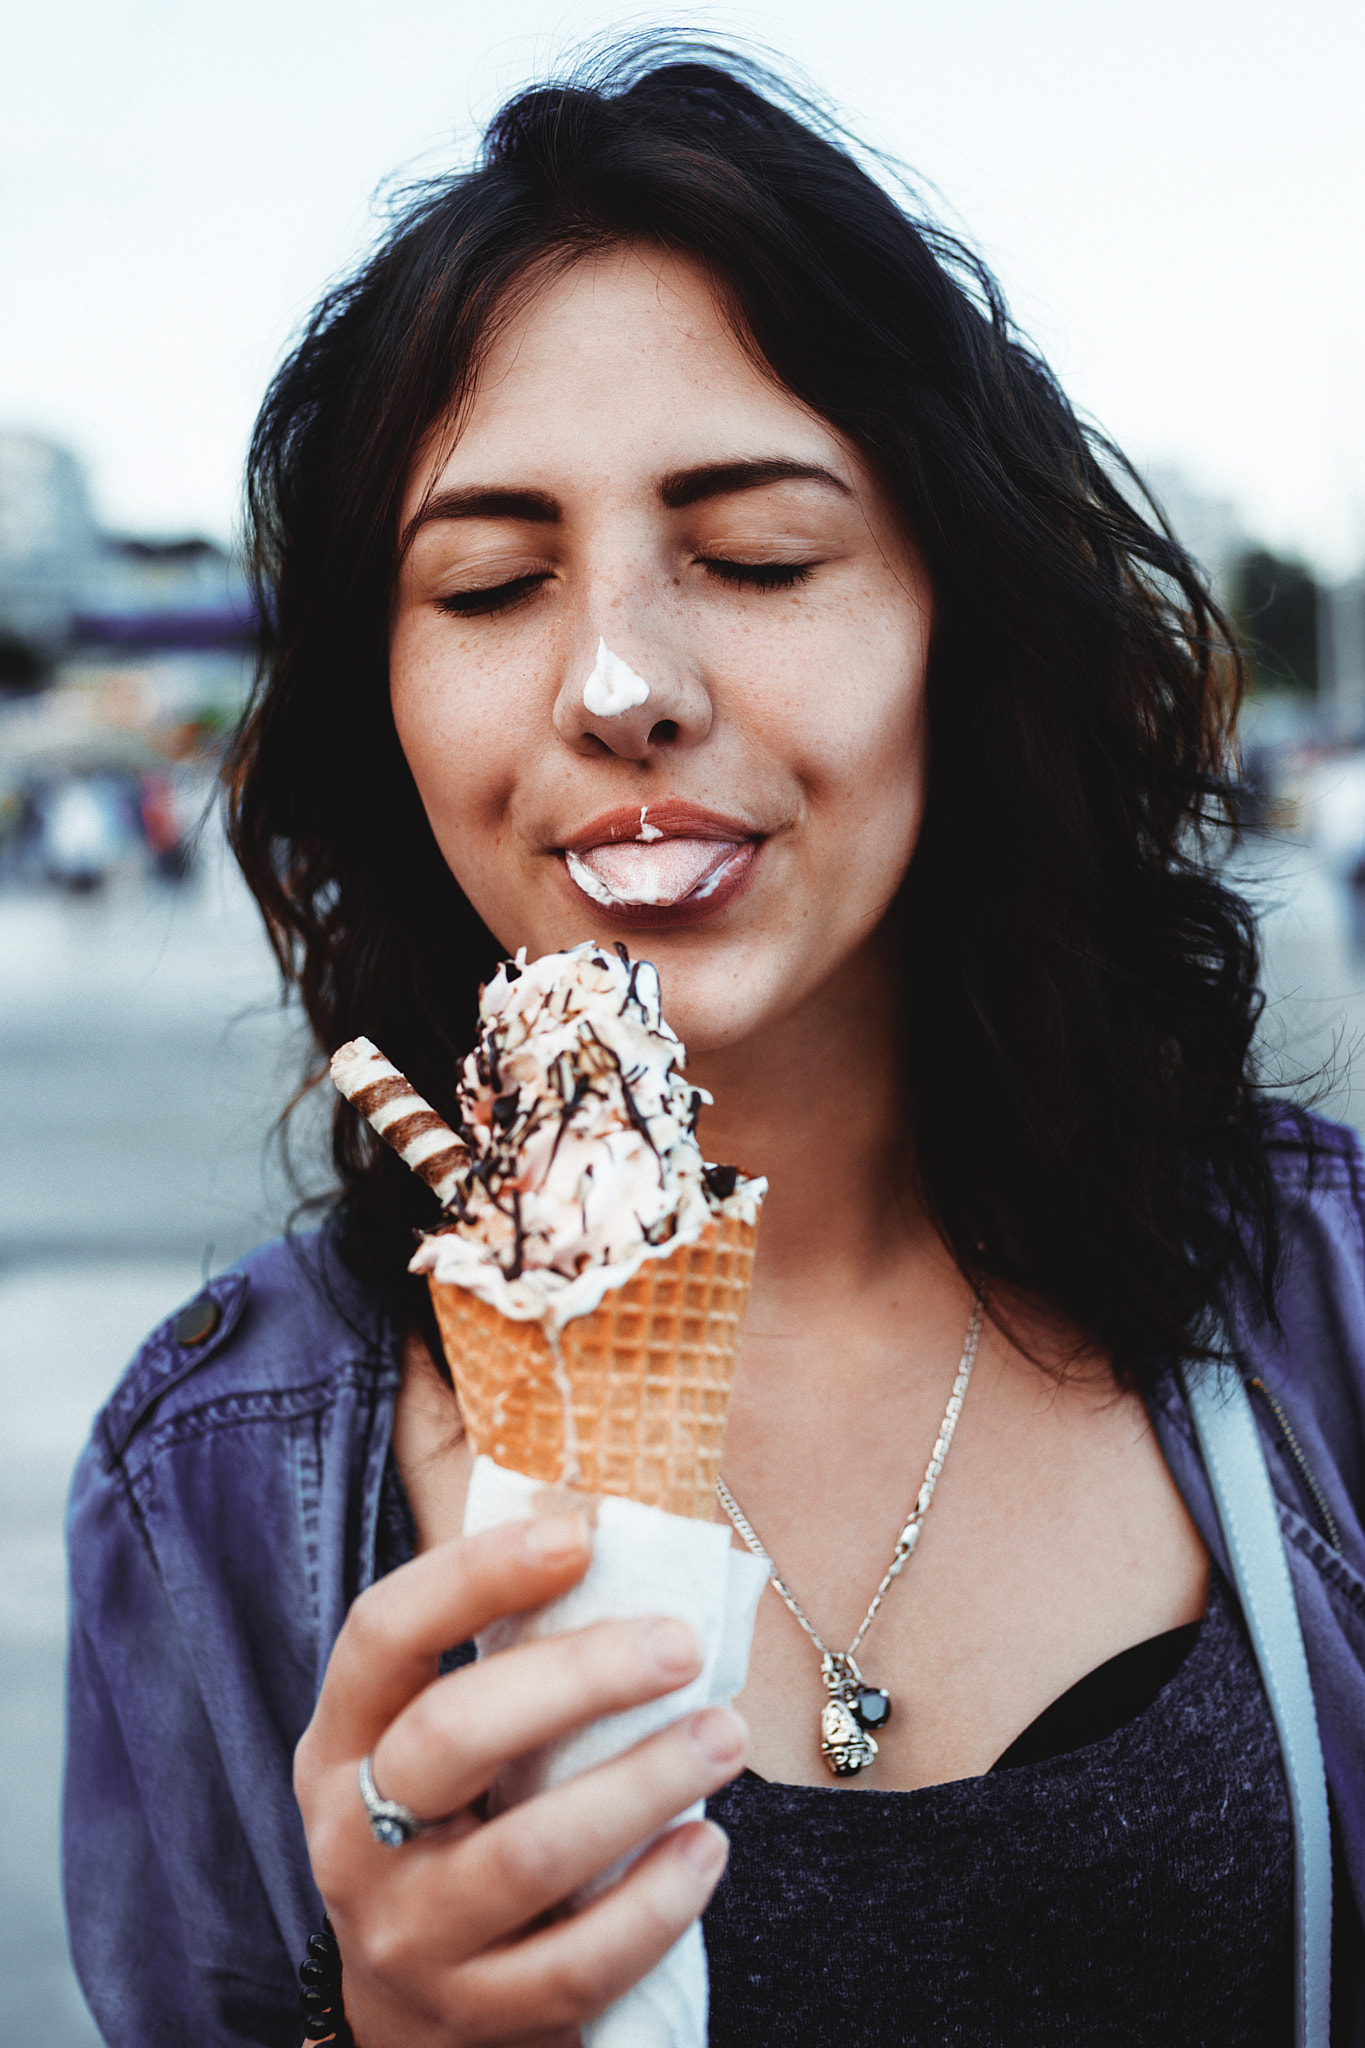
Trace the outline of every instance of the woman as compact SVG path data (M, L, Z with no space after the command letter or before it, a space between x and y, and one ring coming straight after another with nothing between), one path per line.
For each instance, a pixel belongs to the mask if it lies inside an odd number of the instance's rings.
M1362 1228L1354 1139L1269 1112L1254 1083L1254 929L1203 850L1221 819L1237 665L1192 564L1133 507L971 258L899 208L832 138L724 65L662 53L591 84L527 94L498 116L476 170L418 192L365 268L326 300L270 392L252 447L251 506L271 644L232 762L233 841L323 1051L365 1031L445 1110L478 992L499 954L620 938L655 962L695 1080L712 1091L703 1149L771 1180L724 1473L792 1597L763 1601L739 1715L714 1710L489 1823L479 1802L501 1759L692 1676L697 1646L674 1624L616 1624L453 1671L478 1628L564 1591L586 1568L589 1532L575 1519L461 1540L468 1447L409 1252L431 1200L344 1103L335 1112L342 1204L319 1235L260 1252L154 1337L104 1413L76 1482L68 1891L77 1964L109 2040L296 2041L292 1969L328 1910L345 1968L313 2001L369 2048L571 2039L706 1910L714 2040L1284 2041L1290 2025L1291 1835L1279 1754L1173 1368L1230 1351L1260 1386L1343 1840L1338 1916L1349 1941L1362 1873ZM939 1430L981 1295L987 1309L953 1450L911 1563L880 1603L856 1655L895 1706L870 1773L832 1781L820 1750L821 1663L796 1609L836 1652L858 1635ZM565 1896L701 1795L727 1830L702 1821L671 1833L589 1910L565 1917ZM393 1852L372 1837L356 1774L367 1756L382 1795L443 1826ZM605 648L648 689L614 710L586 686Z

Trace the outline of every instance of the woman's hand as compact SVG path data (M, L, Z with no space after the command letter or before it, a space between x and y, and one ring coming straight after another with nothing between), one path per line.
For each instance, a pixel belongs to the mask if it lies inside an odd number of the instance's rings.
M440 1678L438 1655L505 1614L529 1610L559 1596L584 1574L591 1551L586 1517L509 1524L432 1550L370 1588L354 1603L332 1654L317 1708L296 1752L295 1782L315 1875L341 1944L346 2014L362 2048L453 2048L459 2043L561 2045L651 1968L702 1910L725 1864L726 1838L708 1821L674 1829L585 1910L565 1917L555 1911L583 1883L738 1773L744 1758L744 1724L726 1709L703 1710L643 1741L635 1749L485 1822L479 1804L501 1764L598 1718L673 1691L695 1677L702 1659L687 1625L664 1619L611 1622L513 1649ZM358 1766L369 1753L380 1794L444 1825L394 1851L374 1840L357 1785Z

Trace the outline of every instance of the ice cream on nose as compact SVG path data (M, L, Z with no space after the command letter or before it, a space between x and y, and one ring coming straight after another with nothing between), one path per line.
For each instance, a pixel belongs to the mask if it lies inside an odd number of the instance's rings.
M583 698L585 708L593 716L614 717L646 702L650 694L649 684L607 647L604 639L600 637L595 664L584 685Z

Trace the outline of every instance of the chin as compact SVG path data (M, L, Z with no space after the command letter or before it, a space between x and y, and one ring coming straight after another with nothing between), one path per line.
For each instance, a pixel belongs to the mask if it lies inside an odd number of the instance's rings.
M810 986L810 961L792 957L783 933L763 933L760 919L736 907L728 918L695 923L665 923L625 930L590 905L574 906L567 916L562 905L548 906L543 900L524 906L525 915L495 915L475 904L509 958L524 945L529 959L591 941L608 948L623 944L633 959L650 961L659 971L665 1018L694 1059L735 1046L772 1028L790 1010L795 992Z
M709 942L680 932L652 950L647 944L633 943L632 956L652 959L659 971L665 1017L687 1047L690 1059L698 1059L760 1037L775 1025L788 1006L784 999L788 980L779 961L763 948L736 936L736 943L727 946L717 933Z

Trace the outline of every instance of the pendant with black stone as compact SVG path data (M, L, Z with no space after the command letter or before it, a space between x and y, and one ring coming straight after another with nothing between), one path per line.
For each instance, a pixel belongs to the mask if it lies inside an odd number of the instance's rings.
M830 1696L820 1712L821 1754L832 1774L839 1777L858 1775L875 1761L880 1748L872 1731L884 1729L891 1716L891 1699L886 1689L866 1684L851 1653L838 1654L826 1653L822 1660L822 1675Z

